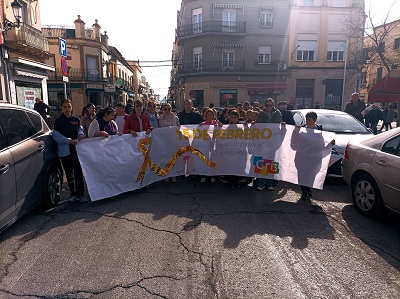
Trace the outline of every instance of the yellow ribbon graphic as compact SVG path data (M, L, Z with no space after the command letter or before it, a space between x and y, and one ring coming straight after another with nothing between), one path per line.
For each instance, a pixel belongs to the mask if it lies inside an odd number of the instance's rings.
M216 168L216 164L207 158L202 152L191 146L185 146L181 148L173 155L164 168L159 167L159 166L151 161L150 156L150 150L152 142L151 138L148 137L140 140L138 146L144 155L144 161L138 174L137 181L143 182L146 171L148 165L150 165L150 169L155 173L160 176L166 176L177 162L180 156L187 152L190 152L197 156L208 166L212 168Z

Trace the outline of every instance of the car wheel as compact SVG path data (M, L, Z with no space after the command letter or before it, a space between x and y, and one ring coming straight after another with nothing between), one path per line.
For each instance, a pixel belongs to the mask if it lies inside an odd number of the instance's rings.
M357 177L352 183L352 196L354 204L357 210L362 214L369 217L376 217L381 215L384 209L384 207L380 191L374 179L368 175L364 174Z
M62 183L63 175L61 169L58 167L54 166L50 168L46 174L45 180L43 188L43 204L46 208L50 208L55 206L60 200L60 196L62 189Z

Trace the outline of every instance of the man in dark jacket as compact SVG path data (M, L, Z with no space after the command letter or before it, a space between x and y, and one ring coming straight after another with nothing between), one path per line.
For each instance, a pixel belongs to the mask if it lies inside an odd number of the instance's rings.
M39 98L35 98L34 110L36 110L42 117L45 121L47 119L47 115L51 114L50 113L50 107L46 104Z
M192 124L196 125L201 123L203 120L202 116L194 111L193 110L193 105L191 100L187 98L184 102L184 110L178 113L177 115L179 119L180 125L187 125Z
M287 124L291 125L295 125L295 122L293 116L291 112L287 110L287 103L286 101L282 101L278 103L278 108L282 115L282 120Z
M362 123L364 124L364 118L361 112L364 111L366 107L365 102L361 101L359 98L359 94L356 92L355 91L352 95L352 97L351 101L346 104L344 112L345 112L351 115L357 119Z

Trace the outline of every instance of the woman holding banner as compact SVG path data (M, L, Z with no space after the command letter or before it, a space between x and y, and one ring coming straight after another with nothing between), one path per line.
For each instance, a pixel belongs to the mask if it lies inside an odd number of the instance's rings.
M142 100L135 100L134 103L134 109L133 113L129 115L126 119L124 129L124 134L132 134L133 137L137 137L137 132L140 132L145 131L147 135L148 133L149 135L152 129L148 115L143 113L143 105L141 101Z

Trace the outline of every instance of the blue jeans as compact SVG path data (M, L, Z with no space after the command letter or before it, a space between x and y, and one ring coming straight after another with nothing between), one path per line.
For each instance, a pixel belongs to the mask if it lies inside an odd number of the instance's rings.
M269 179L261 178L257 178L257 182L256 180L257 187L269 187L273 186L273 180Z

